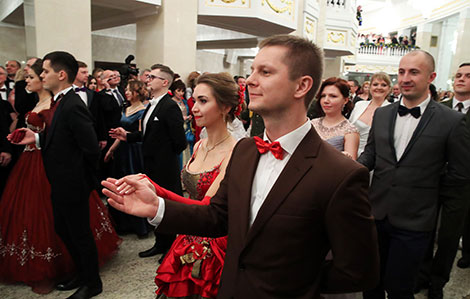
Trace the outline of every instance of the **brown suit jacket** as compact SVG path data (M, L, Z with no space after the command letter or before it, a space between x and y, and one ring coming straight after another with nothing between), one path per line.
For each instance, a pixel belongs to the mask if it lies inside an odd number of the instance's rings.
M243 139L235 147L223 181L218 191L208 206L185 205L165 200L165 215L157 231L171 233L181 233L214 237L228 235L228 245L218 298L318 298L320 293L359 291L375 287L378 282L379 272L378 254L375 225L372 217L367 196L368 172L364 167L346 157L321 139L313 128L301 142L262 205L253 224L249 228L249 217L252 183L260 156L253 139ZM330 248L335 258L329 262L324 260Z

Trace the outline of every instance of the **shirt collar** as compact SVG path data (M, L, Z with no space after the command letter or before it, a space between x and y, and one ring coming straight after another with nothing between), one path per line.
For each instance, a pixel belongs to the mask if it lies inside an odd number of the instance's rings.
M54 96L54 101L57 101L57 98L62 94L64 95L68 93L73 87L74 86L70 86L62 90L55 95Z
M162 94L161 96L154 98L153 98L150 100L149 101L150 105L157 105L162 98L167 94L165 93L166 94Z
M469 99L462 101L457 100L455 97L454 97L452 101L452 108L455 109L456 109L456 105L460 102L463 104L464 109L468 109L470 106L470 99Z
M283 149L285 151L289 154L292 155L295 150L300 143L308 132L309 132L312 127L311 122L307 119L305 123L296 129L282 136L276 140L274 141L278 141ZM263 140L268 141L269 141L269 139L266 134L266 130L264 133Z
M428 97L416 107L419 107L420 109L421 115L423 115L423 114L431 99L431 98L429 94ZM400 105L406 106L403 103L403 98L401 98L400 101Z

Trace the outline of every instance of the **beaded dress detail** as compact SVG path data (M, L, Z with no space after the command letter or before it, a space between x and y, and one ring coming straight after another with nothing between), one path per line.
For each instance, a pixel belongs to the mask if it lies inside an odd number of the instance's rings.
M22 282L31 286L34 292L45 293L52 291L56 282L73 273L74 269L74 264L67 250L59 237L55 232L52 209L50 184L47 179L40 149L35 144L26 146L14 167L7 182L0 204L0 281L8 283ZM121 240L116 234L108 216L107 210L95 190L90 194L90 225L92 229L98 252L100 265L111 258L117 250ZM30 112L25 116L27 127L39 134L47 128L47 123L49 110L44 110L39 113Z
M227 241L227 237L213 238L185 235L178 235L172 246L161 264L157 270L157 275L155 281L158 287L157 292L157 298L215 298L217 295L225 256ZM200 201L204 198L207 191L220 172L221 163L210 170L198 173L189 172L188 167L193 161L199 147L198 147L191 158L181 172L182 181L191 198Z

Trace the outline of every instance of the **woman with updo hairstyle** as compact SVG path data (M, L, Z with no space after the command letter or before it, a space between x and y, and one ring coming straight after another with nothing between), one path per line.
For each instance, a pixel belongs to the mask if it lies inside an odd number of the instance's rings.
M367 141L369 132L372 124L372 120L376 109L390 104L391 103L387 100L391 93L392 87L390 77L385 72L379 72L374 74L371 78L370 90L371 100L369 101L360 101L356 102L355 106L349 118L350 122L357 128L360 135L360 140L358 150L358 156L363 152Z
M349 87L348 82L339 78L333 77L327 79L323 82L317 95L317 100L318 110L322 116L312 120L312 124L321 138L332 145L347 156L355 160L357 157L357 150L359 142L359 135L356 128L343 116L350 111L350 105L352 104L349 100Z
M184 167L181 173L182 182L190 198L185 198L164 189L144 175L138 175L139 179L148 180L152 183L158 196L166 199L188 204L208 205L212 196L216 193L223 178L234 146L236 141L227 129L227 121L233 120L239 109L240 103L239 88L230 75L223 73L205 74L198 78L193 95L195 102L192 110L197 125L207 129L207 138L202 139L195 144L193 156ZM218 292L227 244L227 237L213 238L185 235L178 235L159 267L155 279L158 288L156 292L158 298L215 298ZM131 186L123 185L123 192L133 192Z
M140 173L144 170L143 165L142 142L130 143L124 142L116 139L105 155L104 161L107 162L114 158L115 164L113 176L122 177L127 175ZM127 103L126 107L121 116L120 125L127 131L131 132L138 131L146 108L142 103L148 96L147 90L145 84L141 81L132 79L128 81L125 93ZM121 234L131 233L136 235L140 238L146 237L149 232L146 219L126 214L119 211L109 206L110 213L115 223L116 231Z
M210 76L211 74L202 75L197 81L197 85L203 83L213 86L216 98L220 105L232 105L232 108L227 115L226 124L229 132L237 141L248 136L248 134L244 128L243 124L238 117L243 109L244 101L244 93L239 86L228 73L220 73L221 76L216 78ZM203 128L200 135L203 138L207 137L206 128ZM217 86L218 84L222 84L222 86Z
M8 254L0 254L0 282L15 283L22 282L32 287L33 292L43 294L51 292L57 283L68 277L76 276L76 269L69 252L55 230L51 199L51 187L46 175L41 153L41 149L34 144L28 144L25 148L12 170L0 202L0 251ZM121 241L117 235L109 218L107 209L94 189L89 196L89 219L98 254L99 261L101 265L115 254ZM38 102L32 111L28 112L25 116L26 126L38 134L50 128L53 116L51 105L52 94L44 88L40 75L43 71L42 62L39 58L27 71L26 77L27 89L37 96Z

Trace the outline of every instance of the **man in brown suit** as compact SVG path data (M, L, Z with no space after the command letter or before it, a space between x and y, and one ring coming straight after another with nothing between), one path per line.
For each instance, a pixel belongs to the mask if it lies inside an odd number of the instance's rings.
M157 197L144 181L133 177L127 177L119 180L109 179L103 183L110 204L125 212L150 218L150 222L158 226L157 231L216 237L228 235L228 245L218 298L319 298L320 292L325 293L358 291L373 288L378 282L378 254L376 234L367 197L368 171L323 141L312 127L306 116L306 108L314 96L321 81L322 67L322 50L303 38L287 35L269 37L260 44L260 51L253 62L251 75L247 80L250 96L249 108L263 116L265 124L264 140L243 139L235 147L224 178L217 193L208 206L184 205ZM329 249L333 254L332 261L324 261ZM129 187L136 190L132 193L123 193Z

